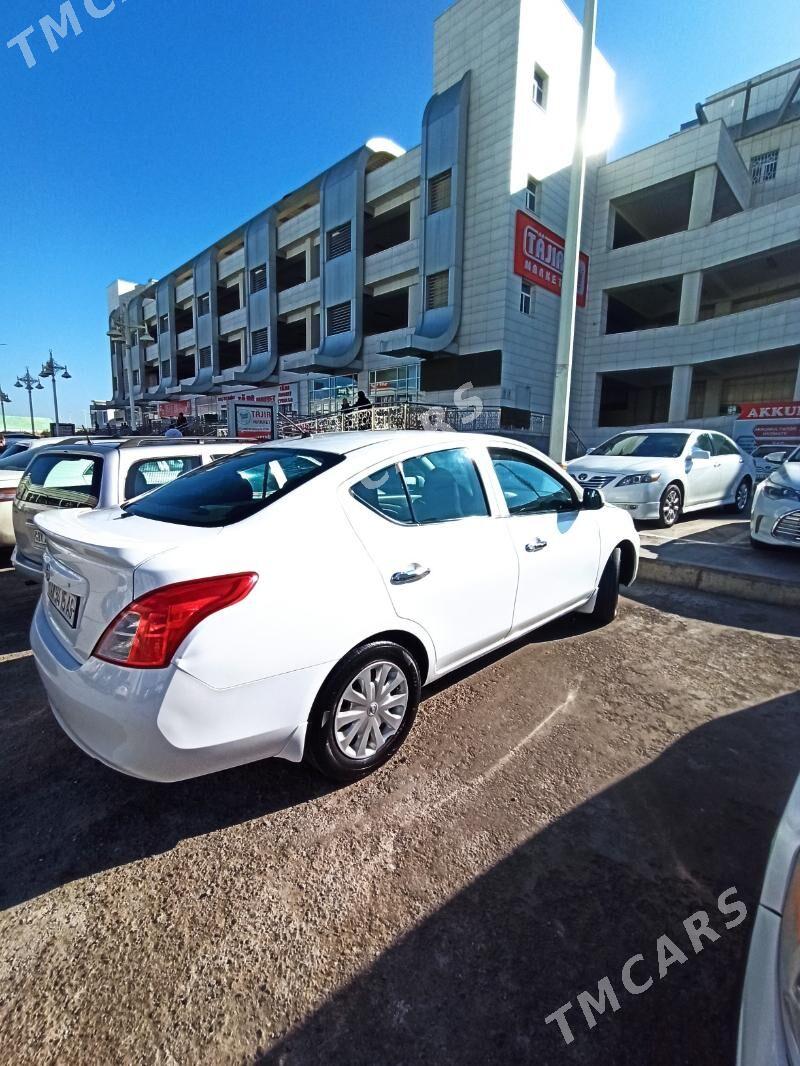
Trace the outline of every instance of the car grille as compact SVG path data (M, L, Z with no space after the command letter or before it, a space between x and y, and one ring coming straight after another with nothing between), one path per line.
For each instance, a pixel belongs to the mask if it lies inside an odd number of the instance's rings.
M615 481L618 475L593 475L585 478L578 474L577 479L582 486L588 488L602 489L614 481Z
M773 535L777 537L786 537L787 539L800 540L800 511L795 511L787 514L782 517L775 526L773 530Z

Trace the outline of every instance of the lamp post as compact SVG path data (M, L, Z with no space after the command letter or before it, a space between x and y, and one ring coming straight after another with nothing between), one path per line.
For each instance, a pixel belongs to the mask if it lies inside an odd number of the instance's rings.
M66 366L58 363L54 360L52 349L49 352L49 358L43 365L39 376L42 378L50 377L52 381L55 421L55 435L59 435L60 431L60 424L58 406L56 383L56 374L60 371L63 379L70 379L71 377Z
M148 334L148 329L145 323L131 323L129 315L129 302L120 302L119 309L120 315L119 324L107 332L107 336L114 342L123 344L125 352L125 369L128 379L128 394L131 430L136 431L136 413L133 390L133 369L131 352L134 342L134 336L140 332Z
M5 410L5 404L11 402L10 398L3 390L0 386L0 411L2 414L3 432L5 433L7 429Z
M34 388L42 391L44 387L37 377L32 377L27 366L26 368L26 375L18 377L14 387L25 388L28 392L31 427L31 431L34 436L36 435L32 398L32 392Z

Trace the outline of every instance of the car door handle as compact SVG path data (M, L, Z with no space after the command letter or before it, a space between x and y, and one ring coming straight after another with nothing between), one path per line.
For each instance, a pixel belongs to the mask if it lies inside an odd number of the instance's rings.
M531 553L540 551L547 547L547 541L537 537L534 541L525 545L526 552Z
M396 572L392 575L390 580L392 585L403 585L412 583L421 580L430 574L430 569L425 567L420 564L412 564L411 566L401 571Z

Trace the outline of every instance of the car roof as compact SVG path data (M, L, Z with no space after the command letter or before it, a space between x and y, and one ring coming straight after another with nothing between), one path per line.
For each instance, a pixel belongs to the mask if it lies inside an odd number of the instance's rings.
M69 453L103 455L122 450L134 457L146 457L155 453L161 456L164 452L182 454L189 452L196 452L199 447L242 449L245 445L242 441L232 441L224 438L210 439L181 440L166 437L150 439L145 442L137 442L136 447L123 447L126 441L132 438L105 440L82 441L69 438L71 442L61 445L59 450ZM53 443L58 447L58 442Z

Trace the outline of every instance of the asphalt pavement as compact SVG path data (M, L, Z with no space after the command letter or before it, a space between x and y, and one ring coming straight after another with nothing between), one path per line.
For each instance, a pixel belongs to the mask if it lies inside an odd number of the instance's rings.
M305 1064L552 1063L720 1066L734 1061L737 1012L749 932L772 834L800 766L799 624L796 613L664 587L638 586L611 627L591 632L581 620L561 621L430 691L403 752L383 770L357 785L337 789L302 766L265 762L179 785L159 786L128 779L88 759L61 733L45 705L26 639L36 595L0 564L0 1058L5 1063L246 1063ZM587 1026L578 997L607 976L619 1000ZM720 935L697 955L689 946L683 921L705 909ZM747 920L728 930L719 916L718 897L733 887L748 910ZM686 957L658 976L658 942L666 934ZM636 996L623 988L622 969L637 954L637 980L654 984ZM569 1002L573 1041L567 1045L550 1015Z

